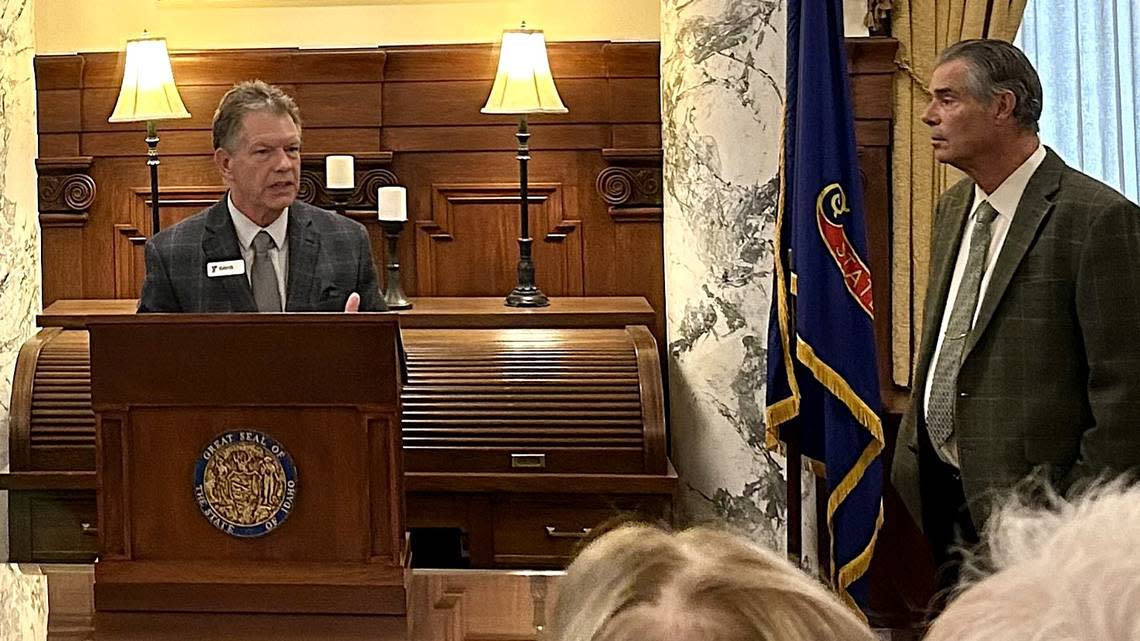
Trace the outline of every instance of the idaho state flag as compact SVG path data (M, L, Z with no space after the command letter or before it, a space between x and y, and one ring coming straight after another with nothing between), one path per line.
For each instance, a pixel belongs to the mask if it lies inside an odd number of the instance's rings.
M788 0L787 93L776 240L775 293L770 321L767 367L767 444L776 449L788 438L798 438L803 453L828 482L827 525L831 540L831 583L841 598L853 608L865 608L868 589L866 576L882 519L882 451L884 445L874 339L872 281L868 264L861 179L857 163L840 0Z

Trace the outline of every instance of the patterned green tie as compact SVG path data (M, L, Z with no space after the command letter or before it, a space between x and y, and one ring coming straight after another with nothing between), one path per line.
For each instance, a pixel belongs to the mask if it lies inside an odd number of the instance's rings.
M983 201L977 209L965 268L946 330L939 355L933 371L927 413L928 430L934 445L943 446L954 432L954 404L956 393L956 382L964 347L972 327L980 292L980 285L987 261L987 254L992 235L992 222L998 214L988 202Z

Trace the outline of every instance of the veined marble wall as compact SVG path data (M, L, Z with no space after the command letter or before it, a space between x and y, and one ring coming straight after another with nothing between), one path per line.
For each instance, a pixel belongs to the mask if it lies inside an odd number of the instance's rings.
M772 282L773 238L777 204L779 153L784 95L786 0L664 0L662 7L662 126L664 154L664 222L672 443L672 456L681 477L681 517L692 523L718 518L750 533L757 541L781 550L786 546L786 480L784 458L764 448L766 341ZM804 530L805 548L814 549L815 528Z
M0 564L0 639L7 641L46 641L48 604L47 576L37 572L27 573L19 566L12 564Z
M37 208L36 173L33 160L37 155L35 87L33 77L34 36L33 29L33 0L0 0L0 470L8 470L8 418L13 370L20 346L34 331L34 319L41 306L38 213ZM7 514L7 494L0 492L0 558L8 559Z

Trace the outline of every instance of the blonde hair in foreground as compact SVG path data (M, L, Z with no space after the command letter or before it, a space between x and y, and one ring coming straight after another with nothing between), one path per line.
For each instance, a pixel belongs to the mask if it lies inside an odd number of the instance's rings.
M985 578L974 578L932 625L926 641L1130 641L1140 639L1140 487L1121 480L1095 488L1070 501L1036 485L1022 489L992 516L983 535L983 553L968 562L967 573Z
M561 586L548 638L552 641L872 641L876 638L863 622L822 585L806 575L779 554L733 534L708 528L696 528L673 534L648 525L629 525L610 531L585 548L568 569Z

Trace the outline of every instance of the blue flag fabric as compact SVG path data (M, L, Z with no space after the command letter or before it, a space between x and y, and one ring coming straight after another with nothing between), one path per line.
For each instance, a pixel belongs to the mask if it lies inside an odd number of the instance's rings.
M874 338L872 284L868 263L861 179L857 161L840 0L788 0L786 104L781 181L776 240L775 291L769 328L767 396L767 444L777 449L790 438L798 438L801 451L827 479L827 525L831 541L831 582L841 599L861 612L867 607L867 572L882 519L882 452L884 444Z

